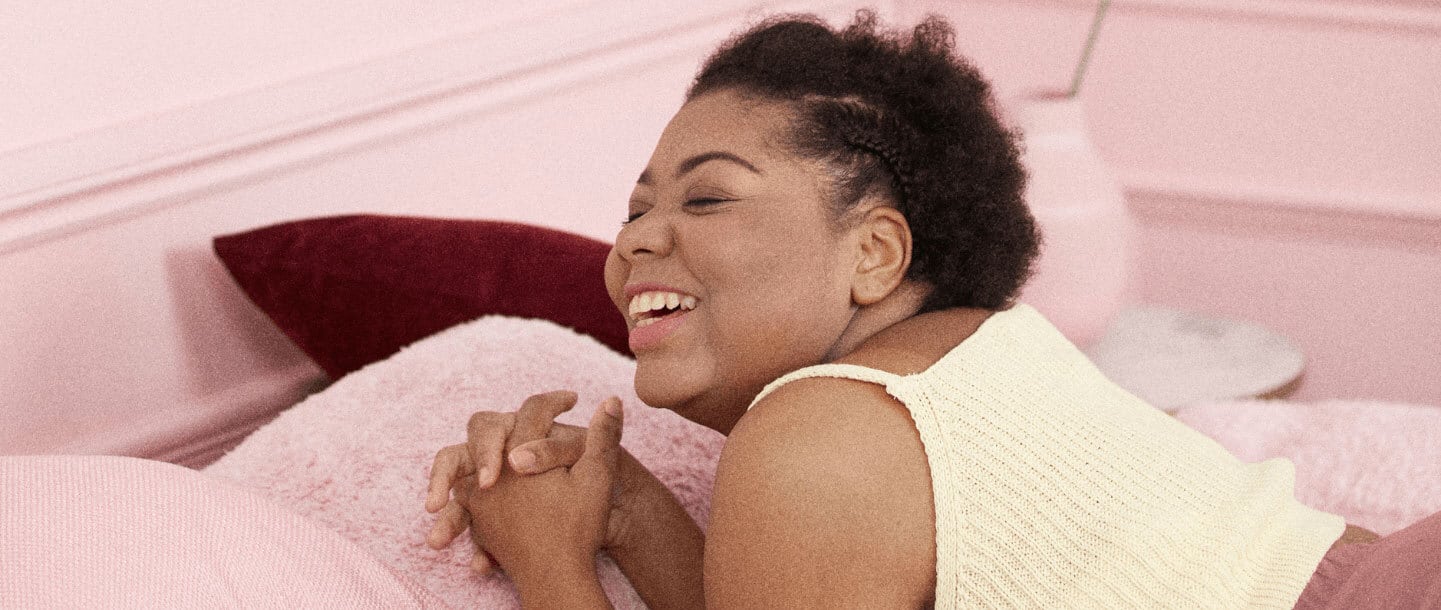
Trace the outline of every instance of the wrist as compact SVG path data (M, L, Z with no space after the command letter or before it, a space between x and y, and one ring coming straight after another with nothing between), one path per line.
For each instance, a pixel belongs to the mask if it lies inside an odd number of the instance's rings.
M671 491L641 464L628 454L623 454L621 462L621 488L620 499L612 513L612 528L603 549L618 560L637 549L647 546L657 538L672 538L677 528L695 527L694 523Z
M637 462L635 466L644 474L626 483L634 487L626 489L625 503L612 511L612 525L616 527L606 549L647 605L658 610L673 608L696 608L704 606L702 577L704 534L670 491Z
M507 574L515 585L521 599L523 607L529 609L610 607L600 585L593 555L585 556L575 553L549 555L545 561L514 571L507 570Z

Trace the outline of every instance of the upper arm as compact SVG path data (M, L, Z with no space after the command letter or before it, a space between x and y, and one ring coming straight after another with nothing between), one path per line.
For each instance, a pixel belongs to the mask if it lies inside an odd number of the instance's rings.
M876 385L833 379L804 379L787 384L761 402L736 425L728 439L718 467L705 550L705 587L708 607L915 607L927 602L933 592L935 572L934 520L928 468L918 434L903 407Z

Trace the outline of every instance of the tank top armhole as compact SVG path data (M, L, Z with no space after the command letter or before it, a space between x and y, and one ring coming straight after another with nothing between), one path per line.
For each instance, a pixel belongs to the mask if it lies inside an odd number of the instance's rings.
M873 383L889 388L892 383L900 379L900 375L881 370L854 364L832 363L803 368L784 375L766 385L750 404L747 410L753 407L772 392L789 382L800 379L819 377L841 378Z

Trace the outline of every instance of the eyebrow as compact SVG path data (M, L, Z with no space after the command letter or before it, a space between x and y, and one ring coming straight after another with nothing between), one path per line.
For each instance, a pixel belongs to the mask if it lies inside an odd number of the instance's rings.
M712 151L699 154L688 158L679 165L673 178L678 178L704 164L711 161L721 160L731 162L741 166L755 174L764 175L764 173L746 160L732 153L721 151ZM645 169L637 180L637 184L650 185L652 181L652 174L650 169Z

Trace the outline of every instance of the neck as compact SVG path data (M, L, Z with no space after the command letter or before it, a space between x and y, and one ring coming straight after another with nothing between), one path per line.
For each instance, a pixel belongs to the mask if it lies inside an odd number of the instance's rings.
M855 351L874 336L888 328L917 314L929 292L928 288L911 281L906 281L890 294L874 304L854 307L852 318L836 341L827 352L823 361L832 362Z
M898 323L916 316L929 292L928 287L907 281L882 300L869 305L854 307L852 315L845 328L823 357L822 363L832 362L857 350L870 339ZM745 412L745 408L761 389L759 385L753 388L734 388L726 393L700 398L685 407L686 418L727 436L735 424Z

